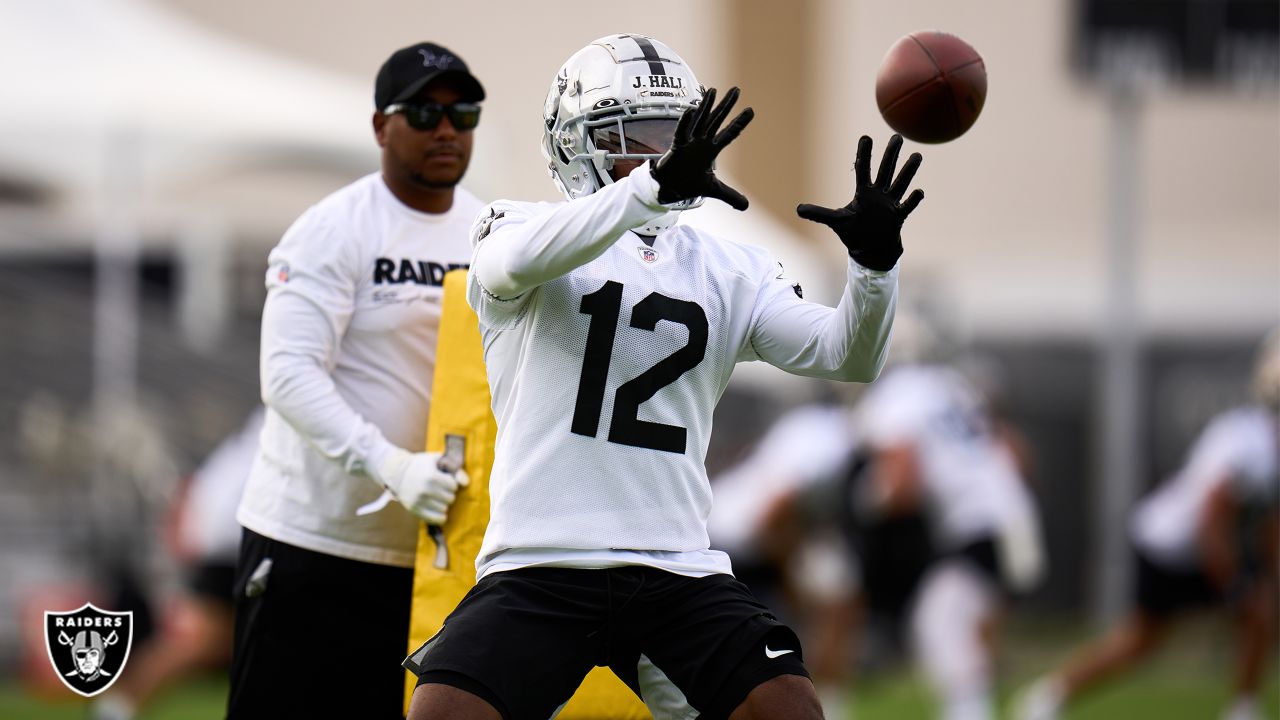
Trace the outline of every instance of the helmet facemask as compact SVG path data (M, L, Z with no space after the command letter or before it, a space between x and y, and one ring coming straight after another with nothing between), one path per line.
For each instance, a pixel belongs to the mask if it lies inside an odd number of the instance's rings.
M626 111L596 119L589 119L584 123L589 130L589 143L594 149L592 154L593 160L604 160L596 166L616 181L612 172L618 160L631 161L638 165L646 160L655 162L669 149L674 136L677 120L661 116L647 117L643 114Z

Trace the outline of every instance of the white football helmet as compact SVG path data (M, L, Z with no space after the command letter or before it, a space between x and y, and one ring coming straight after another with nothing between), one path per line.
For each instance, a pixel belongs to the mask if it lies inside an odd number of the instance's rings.
M1260 344L1256 354L1252 385L1253 395L1257 401L1280 413L1280 326L1269 331Z
M688 65L666 45L647 36L623 34L599 38L570 57L559 70L549 90L543 110L544 132L542 148L552 179L569 200L586 196L614 182L609 172L617 159L656 161L669 148L679 116L702 101L702 89ZM672 211L636 232L650 235L674 224L679 212L702 203L700 197L671 205Z

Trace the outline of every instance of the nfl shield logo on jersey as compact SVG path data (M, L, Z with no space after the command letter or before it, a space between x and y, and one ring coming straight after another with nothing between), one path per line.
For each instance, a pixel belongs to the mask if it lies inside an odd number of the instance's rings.
M103 692L113 684L126 663L131 647L133 613L104 611L87 602L78 609L70 612L45 612L45 635L46 647L53 666L64 684L79 695L91 697Z
M641 257L644 262L652 264L658 259L658 255L656 251L648 247L642 247L638 249Z

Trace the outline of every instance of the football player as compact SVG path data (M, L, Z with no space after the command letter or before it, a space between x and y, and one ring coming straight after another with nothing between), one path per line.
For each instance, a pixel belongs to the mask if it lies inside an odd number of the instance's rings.
M799 406L777 419L742 460L710 479L716 501L707 521L711 545L730 554L737 577L747 583L757 595L787 595L786 584L804 579L788 577L794 555L810 533L802 513L794 507L813 487L830 481L844 470L855 446L849 411L838 404L816 403ZM745 574L756 577L758 584L745 579ZM774 591L764 593L757 585Z
M841 717L850 662L847 656L858 618L858 608L853 600L859 581L858 565L837 529L829 487L845 474L857 445L849 409L836 403L822 402L800 406L779 417L742 460L710 480L715 500L707 525L712 546L729 554L736 577L781 618L795 617L802 626L795 628L808 648L806 664L828 717Z
M1180 613L1199 607L1230 607L1235 613L1239 628L1232 704L1223 716L1229 720L1257 720L1262 717L1256 698L1267 656L1274 642L1277 574L1280 563L1280 512L1276 509L1280 485L1280 331L1273 331L1262 345L1254 373L1255 404L1230 410L1213 419L1195 442L1184 466L1138 505L1131 519L1130 539L1136 557L1137 573L1133 612L1104 637L1077 653L1067 664L1031 685L1019 698L1016 716L1022 720L1055 720L1072 700L1148 657L1157 648Z
M900 136L890 140L874 182L870 171L871 139L859 141L854 200L839 209L800 205L800 216L832 226L848 250L847 286L836 309L803 301L768 252L676 224L679 213L710 197L744 210L748 200L715 175L715 158L751 121L750 108L728 121L739 91L704 90L686 63L669 47L648 37L623 34L600 38L570 57L555 76L543 110L544 149L552 176L568 199L559 203L496 202L480 215L475 228L467 298L479 316L498 435L491 481L491 518L477 562L477 582L435 635L406 661L421 679L409 707L411 718L551 718L592 666L611 666L660 717L814 719L822 715L796 636L733 578L727 556L709 549L706 522L712 499L704 465L713 409L737 361L762 360L797 374L865 383L876 378L886 353L896 296L902 224L924 195L906 192L922 159L914 153L897 173Z
M993 717L992 691L993 640L1007 593L1027 591L1042 575L1043 563L1037 515L1012 443L990 410L983 393L956 368L935 364L910 364L896 367L872 387L857 408L855 425L864 441L868 462L863 483L852 486L859 494L849 500L862 518L921 517L935 556L910 583L914 596L909 605L909 632L913 653L939 697L940 716L949 720L982 720ZM867 578L868 593L875 590L872 577Z
M238 430L224 439L193 474L181 497L174 535L180 560L188 569L187 588L169 602L161 630L133 651L129 670L109 692L98 698L91 716L94 720L127 720L141 714L160 692L200 669L225 665L230 659L232 646L235 566L242 529L234 517L258 447L265 412L262 406L256 407Z

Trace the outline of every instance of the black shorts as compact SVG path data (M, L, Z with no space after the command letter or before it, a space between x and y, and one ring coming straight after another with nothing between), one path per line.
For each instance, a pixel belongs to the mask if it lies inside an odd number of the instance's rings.
M1170 567L1153 559L1141 550L1135 548L1136 563L1135 582L1135 601L1138 608L1150 615L1157 617L1166 617L1182 611L1211 605L1224 601L1223 595L1201 569L1188 570Z
M719 574L696 579L640 565L592 570L539 567L493 573L480 580L445 621L443 629L408 657L404 665L420 677L419 684L442 683L479 695L496 708L506 720L544 720L569 699L591 667L608 667L644 700L684 695L680 706L695 708L705 720L725 718L762 682L781 675L807 675L796 633L781 623L732 576Z
M874 622L886 624L895 643L901 639L902 623L925 573L937 556L926 517L920 512L891 516L868 513L855 505L855 499L867 495L867 484L874 481L874 465L868 456L860 454L853 459L844 479L843 501L840 511L840 525L857 558L868 612Z
M212 560L201 562L189 571L186 578L187 587L192 594L203 599L214 601L231 609L233 602L233 593L236 566L234 560L224 561Z
M377 565L310 551L244 530L235 584L235 632L227 716L234 719L313 717L402 719L405 675L400 665L409 636L413 569ZM269 573L254 575L266 559L271 560Z
M948 557L963 560L998 592L1005 592L1007 587L1000 570L995 539L991 537L986 537L971 541L949 554Z

